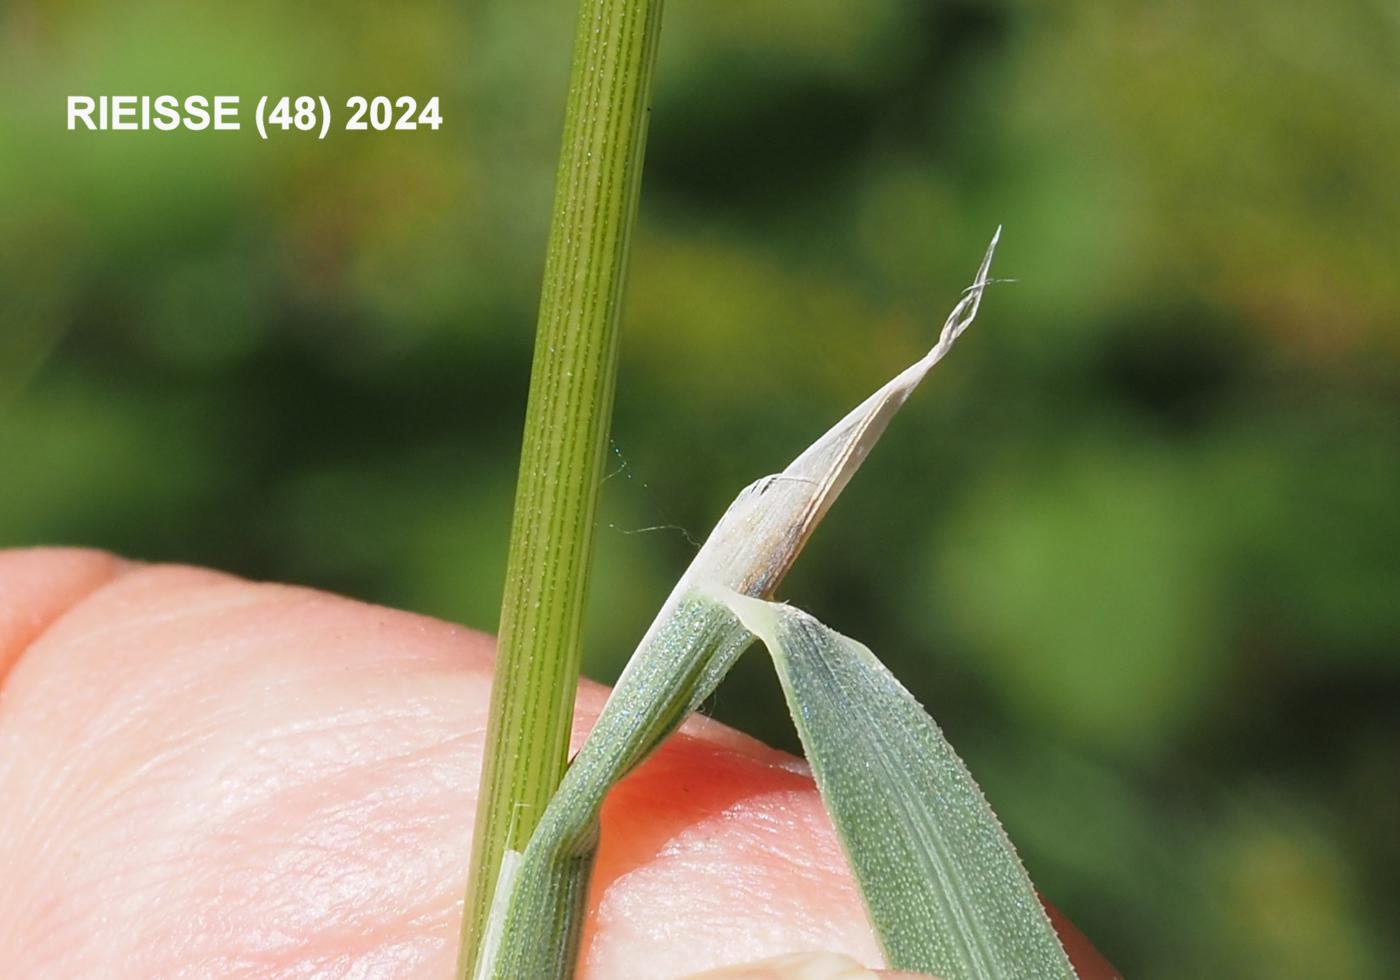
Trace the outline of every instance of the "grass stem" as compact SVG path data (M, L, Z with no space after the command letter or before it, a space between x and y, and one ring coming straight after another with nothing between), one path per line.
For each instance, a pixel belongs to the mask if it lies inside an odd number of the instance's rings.
M605 459L616 374L618 317L640 182L662 0L581 0L536 338L499 633L498 654L485 748L458 973L468 978L474 969L503 853L522 850L564 772L579 668L582 616L588 585L598 494Z

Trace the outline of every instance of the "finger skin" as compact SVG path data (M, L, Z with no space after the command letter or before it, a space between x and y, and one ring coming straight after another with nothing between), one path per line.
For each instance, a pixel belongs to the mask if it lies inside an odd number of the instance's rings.
M0 958L10 975L30 977L450 977L464 886L493 657L491 638L450 624L303 589L261 584L182 566L129 566L94 552L0 552L0 648L12 661L0 698ZM671 977L802 950L832 950L871 966L883 965L835 837L802 764L717 724L695 720L613 793L607 806L584 954L585 977ZM600 709L606 690L585 683L578 701L575 744Z
M1043 903L1080 980L1122 980L1121 974L1071 921L1056 907L1042 898Z
M36 551L0 551L0 684L20 654L55 618L82 598L133 566L105 553L76 549L53 548Z

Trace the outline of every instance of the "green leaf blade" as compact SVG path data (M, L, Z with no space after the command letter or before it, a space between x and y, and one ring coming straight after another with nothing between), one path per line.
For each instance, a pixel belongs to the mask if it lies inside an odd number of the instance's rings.
M769 648L823 800L842 841L891 967L934 974L946 980L1071 980L1075 975L1014 849L970 773L923 708L866 647L834 631L798 609L730 594L724 598Z

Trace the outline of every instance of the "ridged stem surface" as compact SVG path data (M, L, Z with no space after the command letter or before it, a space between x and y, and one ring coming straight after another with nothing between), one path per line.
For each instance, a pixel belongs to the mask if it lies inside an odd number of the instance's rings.
M459 963L460 976L471 976L504 852L523 848L564 773L580 659L580 645L599 490L605 458L616 376L618 319L641 173L662 0L581 0L537 331L498 640L498 655L486 740Z

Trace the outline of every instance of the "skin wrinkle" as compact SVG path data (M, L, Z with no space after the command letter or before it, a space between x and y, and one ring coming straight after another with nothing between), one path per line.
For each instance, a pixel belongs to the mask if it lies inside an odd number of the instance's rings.
M56 794L47 800L48 806L41 805L35 825L42 827L51 819L60 820L65 813L76 826L123 825L115 819L131 808L139 813L144 804L140 795L149 795L153 785L168 784L172 787L171 799L180 800L181 794L176 791L192 782L200 783L201 766L189 764L191 757L197 758L201 749L223 738L220 726L225 718L202 719L203 725L200 729L183 729L166 737L155 751L145 750L150 758L130 766L106 767L101 782L91 784L78 780L64 780L61 774L50 781L50 785L70 785L71 791L65 795ZM82 764L80 753L67 753L65 770L71 771ZM241 757L229 759L226 770L236 772L247 767ZM128 733L118 728L96 740L119 739ZM195 813L189 823L196 823L201 817ZM133 822L132 827L139 833L140 823ZM181 812L178 804L170 813ZM140 791L132 800L132 790Z
M212 613L224 613L259 605L266 599L261 594L245 594L246 584L216 573L201 573L225 588L230 594L209 596L201 601L188 601L179 607L139 616L113 620L109 625L89 629L86 634L87 642L110 640L123 633L139 633L153 628L185 621ZM187 570L182 566L146 566L143 570L131 572L129 578L156 579L177 571L182 574ZM225 635L224 640L228 641L233 638ZM268 585L257 588L273 588Z
M725 953L735 957L771 955L773 949L793 951L827 946L843 949L874 965L882 962L853 886L843 880L844 860L829 827L816 815L808 812L810 799L795 791L778 791L735 803L710 820L694 823L669 840L654 858L627 875L625 888L610 892L596 913L599 926L621 930L634 944L681 945L687 920L733 921L732 907L751 909L735 935L716 937L713 942L689 940L698 956L710 945L710 956ZM646 977L618 958L615 946L606 951L589 950L589 965L603 977ZM817 842L826 838L829 846L793 849L790 842L815 829ZM671 883L677 880L704 883L689 894L677 896ZM777 894L772 887L775 873L788 884Z
M426 878L431 865L422 851L424 831L436 829L448 820L442 817L418 817L405 820L393 809L407 800L416 802L416 793L386 793L378 797L371 796L353 804L340 804L330 801L314 814L319 820L304 832L292 835L287 841L289 853L301 861L308 853L325 856L341 853L351 856L356 870L398 868ZM370 818L379 811L390 811L386 814L395 820L390 832L376 836L371 829L378 822ZM313 871L322 866L322 860L313 860L306 868Z
M345 717L315 718L289 727L288 737L333 733L338 726L348 730L371 724L379 725L399 721L397 717L384 718L381 701L379 706L366 704L357 709L360 717L353 717L349 712ZM259 587L257 594L237 603L229 603L226 597L214 602L194 603L188 606L190 617L194 618L240 606L253 606L259 601L276 601L277 597L297 593L302 590L278 589L270 596ZM186 752L194 739L216 736L225 719L215 716L207 722L208 731L196 733L185 730L178 734L180 741L170 748L177 753ZM246 754L238 753L226 761L228 768L234 771L246 770ZM178 618L173 615L137 617L148 626L154 623L173 623ZM129 779L138 779L142 772L161 761L159 756L149 760L130 774ZM302 764L304 768L314 769L324 764L324 759L315 757ZM279 677L284 685L291 683L284 673ZM329 758L338 754L333 751L324 754ZM307 744L303 744L303 757L306 753ZM120 788L120 781L117 786L112 786L113 791ZM286 760L279 760L279 765L285 765Z
M186 619L230 608L230 604L222 599L214 602L199 602L186 604L187 615L183 617L170 615L150 615L133 617L149 628L153 624L167 624L175 622L182 618ZM157 757L150 764L137 767L124 782L139 782L140 775L151 775L152 768L159 768L165 762L170 760ZM192 748L197 749L200 743L190 741L187 734L184 740L172 757L176 762ZM365 715L361 721L361 727L367 727L375 720L369 715ZM235 605L248 605L260 596L246 597ZM115 792L109 794L108 803L111 795L120 795L121 786L109 788ZM113 633L105 632L104 638L110 639ZM221 645L227 650L231 645L225 643ZM319 727L325 729L326 725L322 723ZM212 729L218 729L216 723Z
M392 808L402 794L381 790L341 804L334 799L339 783L359 775L347 772L308 789L316 796L325 798L323 805L309 811L307 826L290 833L275 849L274 867L247 888L256 904L258 894L298 896L281 920L294 930L321 922L339 922L343 931L334 935L356 935L372 925L387 929L419 910L399 907L386 927L386 910L379 907L363 908L377 893L415 895L424 881L432 879L434 862L417 830L424 825L432 828L445 822L417 818L418 827L404 826L400 817L396 834L378 836L372 828L385 822L376 818L376 812ZM268 808L266 819L246 827L251 836L266 841L270 835L262 830L263 822L275 829L278 810L298 811L305 808L289 797Z

